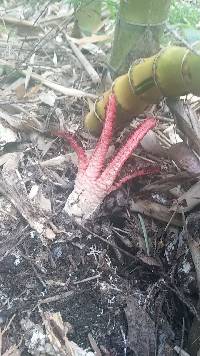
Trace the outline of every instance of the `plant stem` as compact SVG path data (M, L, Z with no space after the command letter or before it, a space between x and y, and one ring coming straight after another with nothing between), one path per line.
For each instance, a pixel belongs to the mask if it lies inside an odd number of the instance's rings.
M114 72L114 76L118 76L118 75L126 72L133 60L142 57L147 57L153 55L159 50L160 44L160 37L163 31L165 22L168 16L171 0L120 0L120 5L119 12L116 23L114 38L111 56L110 60L110 64Z

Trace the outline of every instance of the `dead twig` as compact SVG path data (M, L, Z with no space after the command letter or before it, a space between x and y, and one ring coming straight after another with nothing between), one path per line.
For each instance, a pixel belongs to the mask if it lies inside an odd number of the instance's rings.
M88 337L89 341L94 352L95 352L95 356L102 356L102 354L94 338L90 332L88 335Z
M92 280L97 279L101 277L101 274L100 274L86 278L82 280L73 282L73 284L78 284L85 283Z
M83 98L85 97L93 99L97 99L97 96L93 94L84 92L84 91L72 88L67 88L61 85L49 80L44 78L40 75L32 72L31 74L30 72L30 77L38 81L45 86L58 92L64 95L69 96L73 96L79 98ZM0 59L0 64L8 66L14 69L15 69L15 66L12 64ZM21 70L22 75L27 76L27 70Z
M73 294L74 296L74 291L66 291L68 292L61 293L54 296L43 299L38 301L38 305L46 304L58 301L62 299L65 299L72 296Z
M65 33L64 34L66 39L69 45L76 56L86 71L90 77L91 79L94 84L97 84L101 82L101 80L98 74L90 63L82 53L80 49L76 46L76 44L72 42L69 36Z
M22 27L26 29L30 29L35 31L36 29L39 32L43 32L43 28L42 30L41 26L36 25L29 21L25 20L19 20L13 17L9 16L2 16L0 18L4 25L6 24L19 27Z

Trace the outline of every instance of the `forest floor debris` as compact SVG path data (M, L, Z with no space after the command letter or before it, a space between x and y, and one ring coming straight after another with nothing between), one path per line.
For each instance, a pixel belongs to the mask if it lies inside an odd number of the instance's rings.
M22 6L17 6L15 18L11 7L9 17L4 14L4 29L0 36L0 141L0 355L41 355L120 356L141 355L141 348L163 356L181 352L186 355L187 339L194 345L194 335L191 330L199 327L198 287L199 283L199 253L198 234L200 221L199 210L199 162L197 158L200 146L199 125L199 98L183 98L177 107L171 103L154 106L150 113L160 118L158 128L145 138L141 146L129 161L127 168L135 165L139 167L145 162L156 163L162 168L162 176L133 181L107 197L96 220L90 222L85 226L77 225L63 211L66 200L73 189L76 172L77 159L68 146L64 147L60 139L50 137L49 132L65 128L78 135L87 153L91 154L97 140L83 130L83 117L91 103L104 89L103 74L105 70L106 56L110 49L110 33L97 34L76 40L71 38L72 10L61 2L54 7L49 4L48 11L36 8L34 17L39 19L38 24L20 19L24 12ZM111 151L120 144L130 128L121 133L111 147ZM182 148L173 149L182 140ZM186 153L185 145L191 143ZM144 115L133 122L141 121ZM194 348L200 349L197 341ZM172 114L176 114L176 125ZM180 153L185 157L180 161Z

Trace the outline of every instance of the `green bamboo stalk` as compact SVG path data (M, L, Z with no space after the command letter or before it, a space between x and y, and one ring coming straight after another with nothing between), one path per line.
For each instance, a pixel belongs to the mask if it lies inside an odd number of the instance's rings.
M148 57L158 52L160 48L160 38L162 34L165 22L168 16L171 0L120 0L120 4L119 13L117 18L113 43L110 61L110 65L113 70L115 76L125 73L134 59Z
M118 128L122 128L134 117L142 113L148 106L158 103L164 97L176 97L190 93L200 96L200 58L199 54L200 48L200 44L196 43L191 52L187 47L171 46L163 49L157 54L147 58L144 58L139 61L134 62L127 73L117 77L113 83L111 88L100 97L96 102L94 106L94 110L89 113L85 119L85 125L90 132L97 135L101 132L102 122L104 118L108 100L110 94L114 93L118 104L116 116Z
M80 29L86 34L90 34L94 32L99 26L101 22L101 13L102 1L100 0L82 0L77 3L77 4L75 8L75 14L76 24L78 24Z

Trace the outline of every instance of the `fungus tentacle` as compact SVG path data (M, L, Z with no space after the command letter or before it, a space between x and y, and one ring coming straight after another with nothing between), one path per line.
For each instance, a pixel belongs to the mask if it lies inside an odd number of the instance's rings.
M100 138L94 151L91 157L89 159L86 153L76 140L74 136L67 132L57 132L57 135L64 138L76 152L79 160L78 165L78 172L75 180L74 189L67 199L64 210L79 223L92 217L93 213L97 210L107 195L114 190L118 189L123 184L133 178L144 175L157 173L160 171L159 167L148 167L137 170L120 179L120 173L121 169L134 150L136 149L142 139L150 129L154 128L157 122L155 118L148 118L139 125L117 152L106 166L105 165L106 156L112 139L115 121L116 119L116 109L117 103L114 94L112 94L109 99L106 114L105 123ZM119 177L118 181L115 180Z

